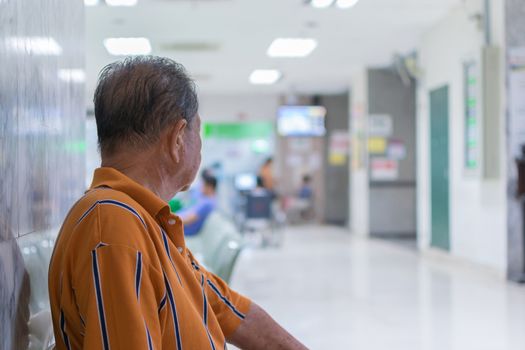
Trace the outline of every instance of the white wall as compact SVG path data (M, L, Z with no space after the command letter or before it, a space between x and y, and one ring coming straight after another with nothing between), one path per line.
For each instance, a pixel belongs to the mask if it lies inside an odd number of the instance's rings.
M367 70L363 68L362 70L354 75L351 84L351 113L350 125L352 144L352 159L350 163L351 180L350 187L350 226L352 233L359 235L364 236L369 234L369 183L367 166L367 126L366 122L368 111L368 97ZM356 157L360 157L361 160L358 165Z
M451 254L473 262L489 266L503 273L506 269L506 217L505 186L502 175L499 180L485 181L479 176L469 176L464 169L464 111L463 62L474 58L479 61L483 40L483 34L473 20L469 18L476 8L480 6L480 2L468 1L468 7L459 6L424 36L419 47L419 59L423 74L418 91L418 147L418 241L421 249L428 249L430 245L430 185L429 94L430 90L449 84L449 99L450 192L450 220ZM500 28L503 24L499 16L493 22L496 42L501 39ZM499 148L504 160L504 147ZM499 8L495 9L495 15L500 16ZM504 127L502 123L501 132L503 136Z

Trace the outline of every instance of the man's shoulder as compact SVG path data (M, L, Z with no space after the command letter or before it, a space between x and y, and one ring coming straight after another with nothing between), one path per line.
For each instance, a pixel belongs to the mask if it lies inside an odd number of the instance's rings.
M99 187L101 188L96 188L89 191L79 200L79 203L82 202L90 204L106 204L114 202L115 203L121 203L136 209L138 211L144 210L141 204L136 201L129 195L124 192L120 191L107 187Z
M91 249L99 243L112 244L137 248L144 243L147 234L143 234L148 230L148 214L142 206L125 193L109 188L97 188L89 191L77 201L64 223L61 233L61 240L70 240L66 237L75 237L75 241L79 244L83 242Z
M105 187L93 189L89 191L75 203L63 225L72 229L77 227L82 224L94 220L92 219L101 220L107 223L108 220L126 225L132 224L134 222L140 226L147 227L147 218L148 214L141 204L136 201L126 193Z

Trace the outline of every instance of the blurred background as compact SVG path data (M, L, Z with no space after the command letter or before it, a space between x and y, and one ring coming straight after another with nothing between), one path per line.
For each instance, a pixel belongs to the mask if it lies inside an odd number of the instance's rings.
M188 244L202 263L266 309L311 349L524 349L525 343L525 150L525 7L523 0L57 0L0 0L0 349L46 349L53 343L47 295L47 268L56 235L69 208L90 185L93 171L100 163L92 98L99 71L107 64L132 54L167 56L184 65L198 87L203 142L201 170L190 191L178 194L169 204L185 221Z

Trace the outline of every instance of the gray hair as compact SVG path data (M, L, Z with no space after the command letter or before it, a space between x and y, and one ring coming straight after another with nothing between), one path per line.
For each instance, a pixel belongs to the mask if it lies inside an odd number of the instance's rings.
M112 63L103 68L99 76L98 84L94 95L95 113L99 146L102 154L111 154L120 146L129 147L135 149L146 148L158 140L162 131L171 124L181 119L187 120L189 128L198 111L198 100L195 85L182 65L170 59L152 56L136 56Z

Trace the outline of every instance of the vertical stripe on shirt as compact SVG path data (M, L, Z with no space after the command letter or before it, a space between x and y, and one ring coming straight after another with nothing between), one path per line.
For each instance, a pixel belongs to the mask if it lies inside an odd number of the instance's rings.
M138 304L140 301L140 289L141 285L142 269L142 253L138 251L137 250L136 257L136 262L135 283L135 287L137 299ZM150 333L145 320L144 319L144 323L146 334L148 346L148 350L153 350L153 347Z
M205 291L204 276L205 275L201 274L201 283L203 299L203 320L206 332L211 345L211 350L216 350L215 347L213 340L209 332L208 325L208 304L206 295Z
M62 336L62 338L67 349L70 350L71 348L69 338L66 332L65 317L63 311L64 310L61 310L60 315L60 328Z
M231 310L235 315L244 320L245 319L245 315L238 311L228 299L222 295L217 287L208 279L207 282L215 293L219 296L219 297Z
M135 285L137 300L138 302L140 299L140 288L142 273L142 254L141 252L137 252L136 266L135 279Z
M164 245L165 249L171 264L176 274L180 284L182 285L182 281L179 275L171 256L171 253L169 247L168 238L166 233L161 227L161 232Z
M85 321L84 319L80 313L79 311L79 316L83 327L85 328L86 326Z
M182 350L182 345L178 318L175 301L169 281L166 276L164 274L164 278L166 286L167 294L171 310L173 321L175 334L176 338L177 350Z
M160 313L166 304L167 298L167 294L166 291L162 299L161 300L161 301L158 308L158 313Z
M92 251L92 259L93 275L96 295L96 299L99 317L99 321L101 330L101 334L103 345L104 350L110 350L109 343L108 334L107 332L106 321L103 302L102 291L99 273L98 258L96 249Z
M150 333L148 328L145 322L144 320L144 322L146 333L148 346L148 350L153 350L153 346Z

